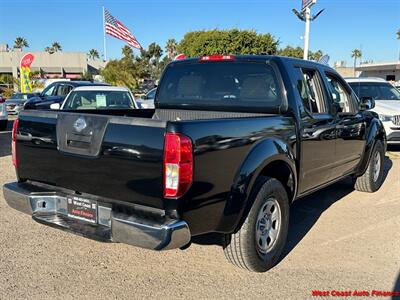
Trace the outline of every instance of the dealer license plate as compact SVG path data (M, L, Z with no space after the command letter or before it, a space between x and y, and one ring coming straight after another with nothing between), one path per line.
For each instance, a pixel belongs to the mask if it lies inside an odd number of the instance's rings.
M82 198L74 196L72 197L67 197L67 201L68 217L88 222L95 224L97 223L97 202L92 200Z

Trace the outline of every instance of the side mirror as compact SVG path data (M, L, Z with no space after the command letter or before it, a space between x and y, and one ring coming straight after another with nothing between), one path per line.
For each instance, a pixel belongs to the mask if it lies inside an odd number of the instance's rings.
M359 108L361 111L373 109L375 106L375 102L373 98L369 97L361 97L359 105Z
M50 109L55 110L59 110L60 108L60 103L54 103L50 105Z

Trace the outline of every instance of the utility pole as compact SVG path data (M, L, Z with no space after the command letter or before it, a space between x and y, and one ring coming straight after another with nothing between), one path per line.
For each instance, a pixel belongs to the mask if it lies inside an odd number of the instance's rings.
M299 12L295 9L291 9L294 13L301 21L305 22L305 26L304 41L304 48L303 59L306 60L308 59L309 46L310 26L311 21L314 21L324 10L325 9L320 10L317 14L311 17L311 8L315 3L316 5L317 0L302 0L302 10L303 11Z
M309 46L309 42L310 24L310 13L311 11L309 7L308 7L304 10L303 15L304 13L305 24L304 43L304 48L303 58L304 60L308 60Z

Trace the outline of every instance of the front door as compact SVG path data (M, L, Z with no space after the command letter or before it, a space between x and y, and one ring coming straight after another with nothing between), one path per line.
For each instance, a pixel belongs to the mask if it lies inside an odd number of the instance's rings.
M297 79L297 89L302 105L300 108L301 116L301 127L300 131L301 137L301 154L299 180L299 192L300 194L308 191L329 181L332 177L331 168L335 161L334 158L336 131L336 126L333 115L329 114L327 104L325 100L326 96L322 88L323 84L320 73L315 68L295 68Z
M335 155L335 163L332 171L335 178L349 174L356 168L361 159L365 144L365 134L366 127L363 114L358 108L358 103L353 93L339 76L335 74L327 72L325 77L328 91L329 93L328 97L332 107L335 106L337 113L335 113L336 132Z

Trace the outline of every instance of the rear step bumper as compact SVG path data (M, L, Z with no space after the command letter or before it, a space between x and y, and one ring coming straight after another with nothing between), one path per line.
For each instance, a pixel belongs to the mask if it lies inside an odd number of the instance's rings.
M3 186L3 191L4 197L9 206L24 213L31 215L34 220L40 223L72 232L79 235L98 240L108 242L118 242L153 250L163 250L179 248L189 244L191 237L190 232L187 222L180 220L174 220L164 223L160 223L133 215L129 215L113 211L110 207L104 206L100 203L98 205L98 224L94 225L87 222L72 219L67 216L67 199L65 194L53 191L38 189L28 184L12 183L8 183Z

